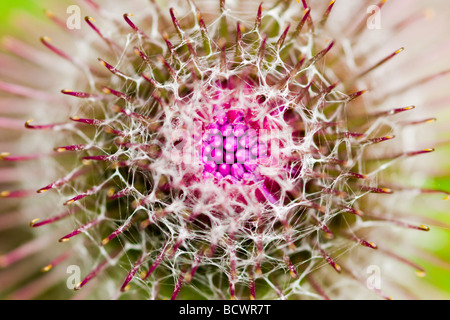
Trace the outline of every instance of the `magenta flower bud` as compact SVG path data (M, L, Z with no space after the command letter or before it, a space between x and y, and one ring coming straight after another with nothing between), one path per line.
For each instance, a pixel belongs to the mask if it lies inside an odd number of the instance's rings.
M224 175L223 175L218 171L214 173L214 177L218 180L219 180L223 179Z
M228 117L228 121L233 124L236 123L237 123L243 120L243 112L239 110L230 110L227 115Z
M235 153L233 152L226 152L225 155L225 163L227 164L231 164L235 163Z
M252 147L251 149L251 153L253 156L264 157L267 155L267 145L262 143L259 143L259 144Z
M223 111L221 112L217 115L216 115L215 119L218 125L219 124L221 126L225 125L228 121L228 118L226 112Z
M239 163L243 163L241 164L248 162L250 159L250 154L248 149L240 149L235 152L236 160Z
M251 172L255 171L255 170L257 167L257 165L255 164L248 163L244 163L243 165L245 169L247 172Z
M239 145L244 148L250 148L254 146L257 143L258 139L256 136L243 135L239 140Z
M213 135L207 132L204 132L202 135L202 141L207 142L205 143L209 143L209 142L211 139Z
M221 148L223 143L223 138L219 135L213 135L212 137L211 135L209 142L211 146L211 147L216 148Z
M209 172L205 171L202 174L203 180L204 180L206 181L211 179L215 176Z
M257 137L258 133L256 129L252 128L248 128L245 134L245 136L252 137Z
M234 136L239 137L243 136L247 130L248 128L248 127L242 124L238 124L234 126L233 131Z
M217 164L219 164L223 162L223 151L219 149L213 149L211 152L211 159Z
M237 148L237 139L233 136L229 136L224 139L224 149L229 152L234 152Z
M211 153L212 149L211 145L209 144L203 143L202 150L202 155L209 155Z
M251 181L255 179L254 175L251 173L246 172L243 174L243 178L242 179L247 181Z
M205 131L211 135L217 135L220 131L220 129L219 124L214 123L209 125L208 125L206 130Z
M221 134L222 132L223 137L227 137L233 133L233 127L229 124L228 123L223 125L220 128Z
M245 171L243 166L241 165L243 164L236 163L232 165L231 166L231 175L237 179L239 180L242 179L243 175Z
M218 172L223 175L221 176L225 176L229 174L230 174L230 170L231 166L229 164L223 163L225 164L220 164L218 167Z
M204 164L204 171L211 173L212 173L216 172L217 168L217 164L213 161L209 161Z

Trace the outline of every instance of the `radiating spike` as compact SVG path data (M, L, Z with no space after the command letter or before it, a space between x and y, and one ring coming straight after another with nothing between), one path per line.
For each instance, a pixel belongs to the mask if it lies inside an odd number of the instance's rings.
M94 279L97 275L109 266L109 261L117 256L120 251L117 251L111 255L111 257L106 258L99 264L79 283L75 286L74 290L77 291L84 287L87 283Z
M321 221L314 215L310 215L310 217L318 226L324 233L325 231L325 238L329 240L334 239L335 237L334 233Z
M225 0L220 0L220 13L221 13L219 30L220 37L228 39L228 28L227 17L226 13Z
M64 185L70 181L88 172L91 168L92 167L88 167L84 166L74 170L65 176L46 186L37 190L37 193L43 193L51 189L58 188Z
M315 75L313 75L313 76L309 82L305 87L301 89L296 100L297 103L300 103L304 97L305 98L307 96L311 87L315 81Z
M82 210L78 207L73 207L59 214L49 218L42 221L39 220L41 219L33 219L30 223L30 227L34 228L53 223L61 220L64 218L74 214Z
M387 99L393 96L397 96L407 91L412 89L416 89L417 87L428 83L441 77L447 76L450 74L450 70L444 70L446 71L441 71L437 73L433 74L430 75L420 79L412 83L410 83L400 88L387 93L387 94L383 95L383 99Z
M297 26L291 37L291 39L295 39L300 35L305 23L309 18L310 14L310 8L306 8L304 11L303 16L301 20Z
M93 0L84 0L86 3L96 11L100 11L101 7L100 9L100 5L99 5Z
M146 280L159 265L163 260L165 256L167 248L168 248L168 244L166 241L166 243L153 263L147 272L143 275L142 280Z
M0 192L0 198L21 198L28 197L34 194L36 193L29 190L16 190L10 191L6 190Z
M169 10L172 21L173 24L179 36L181 41L185 40L184 39L184 32L179 23L179 22L175 16L175 12L173 8L170 8Z
M191 269L190 273L186 273L185 277L185 281L188 283L190 283L194 277L197 270L200 265L202 259L204 254L203 250L200 250L197 254Z
M105 61L103 59L99 58L98 57L98 61L112 73L115 75L119 76L126 79L130 79L130 77L116 68Z
M435 149L431 148L427 148L425 149L419 150L406 152L402 152L400 153L388 156L382 156L375 158L368 158L367 161L381 161L398 159L406 157L411 157L424 154L427 154L435 151Z
M255 30L260 30L261 25L262 13L262 7L263 3L261 2L258 8L257 17L256 15L255 24Z
M416 225L402 221L390 218L372 215L367 215L367 217L373 220L378 221L386 222L390 223L403 227L416 230L428 232L430 229L428 226L424 225Z
M197 13L197 18L202 36L204 49L205 51L205 55L208 56L211 54L212 50L211 42L210 39L206 25L200 13Z
M220 69L222 73L226 74L228 69L227 63L226 50L226 41L225 39L221 39L221 41L219 41L219 46L221 50L220 57Z
M364 71L355 77L355 79L358 79L363 77L372 71L383 65L385 63L390 60L397 55L403 51L404 51L404 49L403 47L397 50L393 53L389 55L385 58L380 61L373 66Z
M307 20L311 31L314 32L315 30L314 24L312 18L310 14L308 13L306 20ZM306 0L302 0L303 8L304 6L305 11L310 8L307 3Z
M135 263L132 268L127 275L127 276L120 289L121 292L125 292L129 290L130 286L129 284L132 280L137 272L141 267L145 260L148 256L148 254L146 255L141 255Z
M129 102L133 102L134 100L134 98L126 94L108 87L104 86L101 91L105 94L111 94L121 99L123 99Z
M88 196L94 195L99 192L99 191L105 187L106 182L103 182L103 183L88 190L64 202L64 205L69 205L74 203L75 202Z
M288 24L284 31L278 40L276 46L277 50L281 50L280 49L283 45L285 41L287 34L290 28L290 25Z
M0 268L5 268L25 258L37 253L47 247L53 240L53 233L48 233L48 234L37 237L34 239L25 243L9 252L3 255L0 255Z
M350 132L346 131L348 132L343 132L338 134L337 136L339 137L350 138L360 139L366 136L365 134L356 132Z
M283 259L286 265L288 266L291 278L296 279L299 277L298 273L295 267L290 259L287 255L284 255Z
M180 80L178 77L177 73L173 68L162 55L159 55L157 58L160 63L162 63L169 73L173 79L177 82L181 81Z
M362 90L351 94L348 96L348 100L349 102L354 100L362 95L368 91L366 90Z
M149 57L142 51L137 47L134 47L134 51L136 55L141 57L143 61L144 60L147 63L153 68L151 69L156 68L156 67Z
M437 119L435 118L426 118L426 119L411 121L403 121L398 123L403 126L417 125L427 123L432 123L437 121Z
M367 287L367 281L366 277L362 277L358 274L355 273L354 270L342 266L341 268L346 272L346 274L350 276L354 279L360 282L363 286ZM392 300L392 297L386 294L380 289L375 286L371 286L367 288L373 291L378 295L384 299L387 300Z
M382 142L391 140L395 138L395 136L393 135L387 135L387 136L375 138L369 139L368 142L374 144Z
M62 92L61 93L79 98L82 98L94 100L101 100L105 97L101 95L84 92L79 92L73 91L69 89L64 89L60 91Z
M349 239L363 246L373 249L377 249L378 247L374 242L368 241L365 240L358 237L354 235L346 235Z
M110 242L110 241L124 232L129 229L134 222L136 220L131 217L130 217L118 228L114 231L107 237L102 240L101 242L101 246L104 246Z
M395 191L390 188L386 188L372 187L368 187L364 186L360 188L364 191L368 191L372 193L386 194L390 194L395 193L393 192Z
M340 83L339 81L338 81L326 87L308 101L308 105L310 109L314 106L318 107L316 108L321 108L325 107L325 103L322 102L322 98L323 99L337 87Z
M112 48L118 53L123 51L123 48L122 48L116 43L104 35L94 24L95 20L92 17L86 16L84 20L89 26L92 29L99 35L101 39L103 39L108 46Z
M67 29L67 25L66 21L64 21L56 16L55 13L49 10L44 10L45 15L54 23L60 28L65 31L71 31L68 27ZM76 33L74 33L71 35L78 36L80 35Z
M42 125L31 125L31 122L35 121L33 120L35 119L30 119L25 122L25 128L33 130L58 130L72 128L72 125L68 123L58 123Z
M306 66L310 66L313 65L323 58L331 49L334 46L335 42L333 39L327 47L318 53L307 62Z
M179 276L175 286L174 289L173 293L171 297L171 300L175 300L180 290L184 280L184 273L181 273Z
M249 274L250 279L249 283L250 295L250 300L255 300L256 298L255 281L253 274L253 272L251 272L250 276Z
M266 46L267 36L264 36L264 37L261 42L261 43L257 56L257 61L256 63L260 68L264 59L264 57Z
M320 244L316 244L320 254L326 261L329 264L339 273L341 273L342 269L340 265L336 263L335 262L319 245Z
M147 123L152 120L151 119L134 112L133 112L129 109L124 109L116 105L115 104L112 108L114 112L119 113L121 113L134 119L137 120L141 121L145 123Z
M43 44L52 51L59 56L66 60L70 61L70 62L75 64L79 64L75 59L61 50L57 48L50 43L51 41L52 40L48 37L44 37L46 36L40 38L41 43Z
M149 39L148 35L146 34L131 21L129 17L134 15L129 13L125 13L124 15L123 13L123 17L129 26L138 34L142 36L147 39Z
M43 154L30 154L18 156L11 156L9 152L3 152L1 153L0 154L0 160L5 161L11 162L26 161L38 159L44 157L49 155Z
M242 61L242 52L243 48L242 35L245 29L243 25L239 22L237 22L236 31L236 42L235 59L236 63L238 63Z
M369 18L370 17L374 14L378 14L376 13L370 12L367 12L367 15L361 19L360 23L357 25L351 33L350 37L356 39L358 39L364 30L367 30L367 22ZM380 11L386 2L388 0L382 0L376 5L378 8L379 12L382 12Z
M389 116L397 114L402 112L409 111L415 109L415 106L408 106L406 107L396 108L385 111L383 111L371 114L369 117L374 117Z
M230 297L231 301L236 299L235 294L235 285L237 278L237 265L236 248L235 244L232 238L231 234L230 237L227 242L228 242L228 250L229 262L230 274L228 278L229 283L230 287Z
M334 5L336 0L331 0L328 6L326 11L324 13L321 21L320 22L320 26L323 27L326 23L327 21L331 11Z
M379 248L380 251L403 263L410 266L416 270L416 274L420 277L424 277L426 275L426 271L424 268L410 260L402 256L383 247L384 248Z
M281 89L287 85L291 79L295 78L295 77L298 73L303 65L306 58L304 57L302 57L297 63L291 71L286 75L284 79L280 81L277 85L277 88Z
M57 241L62 242L66 242L70 240L73 237L82 233L86 232L86 231L100 223L102 220L96 218L87 223L83 225L66 235L62 237Z
M62 262L69 258L73 253L70 249L69 251L66 251L53 260L47 265L41 269L41 272L47 272L49 271L58 265Z
M71 145L59 147L55 147L54 150L57 152L61 153L67 151L81 151L90 149L91 147L87 145L82 144L78 144L76 145Z
M368 179L369 177L367 175L359 173L349 171L344 174L346 175L353 178L360 179Z

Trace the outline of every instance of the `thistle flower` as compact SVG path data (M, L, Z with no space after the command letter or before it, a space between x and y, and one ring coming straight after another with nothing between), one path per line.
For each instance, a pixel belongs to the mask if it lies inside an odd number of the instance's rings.
M74 287L80 298L171 299L266 299L414 297L407 289L409 268L424 276L425 270L401 252L412 245L407 230L428 231L426 223L404 214L408 200L421 194L449 193L416 185L427 166L421 159L434 150L434 141L424 147L410 135L412 131L422 134L435 118L423 106L429 95L413 95L449 72L426 73L417 80L404 79L398 88L390 65L405 48L370 42L365 1L354 8L347 2L278 1L261 4L250 1L173 1L168 9L154 1L137 1L129 7L85 0L83 10L89 11L83 30L68 30L63 17L47 10L46 14L60 30L53 28L39 40L45 48L37 49L20 40L8 39L4 47L26 62L17 69L34 78L12 75L0 86L18 105L37 119L25 121L26 134L6 136L11 151L2 153L2 184L9 187L0 194L7 210L18 214L4 213L4 220L21 224L31 211L33 236L8 242L12 246L0 259L0 263L14 282L10 285L16 299L43 296L51 288L65 288L66 269L50 270L67 264L80 265L84 275ZM404 9L408 15L393 26L394 32L403 32L424 18L420 7L396 3L389 10ZM0 121L8 133L24 124L3 101L5 112ZM30 261L47 276L18 278L24 272L13 267L19 260ZM386 271L382 287L367 283L367 269L370 265ZM333 10L341 10L347 20L333 21ZM385 1L381 1L376 8L384 10ZM359 11L358 19L352 19L353 11ZM436 84L434 94L441 94Z

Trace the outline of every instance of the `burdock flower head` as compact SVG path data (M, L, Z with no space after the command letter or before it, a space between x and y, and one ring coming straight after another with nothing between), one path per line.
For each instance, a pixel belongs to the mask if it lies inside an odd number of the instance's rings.
M85 298L127 298L264 299L408 297L405 281L410 268L424 276L425 270L402 254L403 244L410 245L406 230L426 231L430 228L403 212L409 196L439 191L421 188L407 178L420 176L420 166L412 167L412 159L434 151L434 145L418 146L412 134L435 120L428 111L414 116L415 103L426 101L427 95L417 98L411 93L447 72L428 74L417 71L419 80L403 79L399 87L394 74L385 73L394 58L404 50L401 43L395 48L369 39L371 30L376 29L383 0L366 13L367 3L310 1L279 1L260 4L253 1L170 1L169 8L157 1L115 2L85 0L83 9L74 5L70 19L47 10L46 14L54 24L48 36L41 37L42 49L38 49L21 40L9 39L3 45L17 57L9 78L0 82L3 93L1 126L8 133L1 148L11 147L2 154L2 196L4 221L19 226L29 214L33 235L10 239L0 262L11 281L7 291L19 298L48 297L50 289L66 293L67 273L78 268L79 278L71 287ZM398 34L432 14L410 3L393 5L390 10L403 9L408 15L398 20L393 28ZM390 270L384 278L368 281L368 271ZM77 9L86 11L83 28L76 28ZM25 122L26 133L10 134L11 130L24 127L20 117L36 118ZM18 261L34 261L27 264L28 276L24 277ZM8 99L19 102L15 104L3 105ZM47 275L36 275L41 268Z

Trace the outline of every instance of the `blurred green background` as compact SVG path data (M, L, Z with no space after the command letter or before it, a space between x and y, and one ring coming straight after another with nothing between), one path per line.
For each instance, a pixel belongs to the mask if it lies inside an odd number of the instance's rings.
M427 234L430 238L421 236L421 239L431 239L433 240L419 243L420 246L426 249L435 257L440 259L442 263L431 262L424 259L419 259L416 257L412 257L413 260L424 267L427 271L427 275L423 280L441 288L444 298L450 299L450 231L445 225L439 226L431 226L431 231ZM12 19L13 16L20 11L29 13L41 19L46 19L44 12L45 1L37 0L2 0L0 3L0 37L14 32L15 26ZM450 192L450 160L444 169L448 173L437 178L426 181L426 187L434 188ZM447 208L447 210L430 212L429 208L425 204L422 209L419 204L417 210L427 210L427 217L450 224L450 199L448 204L442 207ZM445 159L450 159L450 149L447 145L437 150L438 154ZM450 135L442 138L450 139ZM441 201L436 196L436 201ZM439 121L446 121L441 119Z
M9 30L13 27L12 18L17 11L24 11L32 14L38 17L40 16L44 19L43 9L42 5L45 1L29 0L2 0L0 3L0 34L3 35L7 34Z

